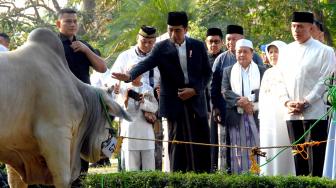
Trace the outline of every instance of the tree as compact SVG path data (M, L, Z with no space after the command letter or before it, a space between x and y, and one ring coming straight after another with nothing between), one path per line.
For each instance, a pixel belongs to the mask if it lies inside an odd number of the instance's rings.
M98 45L104 46L103 51L104 54L110 54L110 63L114 60L118 54L120 52L128 48L136 43L136 36L139 29L141 25L149 25L153 26L157 28L159 34L165 33L167 28L166 21L168 12L173 11L186 11L190 17L192 17L194 4L195 1L189 0L182 1L178 0L124 0L122 1L118 1L117 7L113 13L111 19L105 26L107 31L101 36L105 39Z
M0 1L0 31L8 33L11 38L11 48L15 48L20 45L25 41L27 36L30 31L37 27L45 27L53 29L54 27L53 22L51 22L56 14L60 7L57 0L52 0L51 6L47 0L28 0L23 3L25 4L19 4L9 0L7 1Z
M244 27L246 37L252 40L256 46L270 42L277 39L287 42L293 41L290 31L290 22L291 16L294 11L308 11L317 12L323 15L329 15L322 18L328 18L328 20L323 20L331 31L330 34L333 34L334 25L329 22L335 21L335 5L328 2L323 2L315 0L305 1L307 0L257 0L253 1L245 0L237 0L233 1L227 0L197 0L197 10L203 10L197 12L196 27L212 27L214 26L224 28L229 24L238 24Z

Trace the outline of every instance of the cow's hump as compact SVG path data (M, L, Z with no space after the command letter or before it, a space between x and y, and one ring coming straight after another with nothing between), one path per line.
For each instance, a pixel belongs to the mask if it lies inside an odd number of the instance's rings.
M36 42L40 44L50 48L58 54L64 56L64 49L61 41L57 35L52 31L46 28L36 28L38 29L34 29L29 35L27 40L28 44L30 42Z

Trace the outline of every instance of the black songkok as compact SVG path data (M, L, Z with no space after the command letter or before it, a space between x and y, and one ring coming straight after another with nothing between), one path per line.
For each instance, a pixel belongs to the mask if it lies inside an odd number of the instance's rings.
M244 35L243 27L242 27L238 25L228 25L227 28L227 34L239 34Z
M314 15L312 13L308 12L294 12L292 18L292 22L301 22L312 23L313 25L314 19Z
M142 26L141 27L138 33L138 34L146 38L155 38L156 36L156 28L149 26L144 25Z
M217 28L209 28L207 31L206 37L207 36L213 36L217 35L221 37L219 38L223 38L223 35L221 29Z
M185 27L189 26L188 25L188 18L186 12L180 11L182 12L169 12L168 15L167 24L171 26L178 26L183 25Z

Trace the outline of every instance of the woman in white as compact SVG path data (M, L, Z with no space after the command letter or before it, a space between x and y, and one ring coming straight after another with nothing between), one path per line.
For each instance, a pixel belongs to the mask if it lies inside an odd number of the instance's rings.
M277 64L278 56L281 51L286 45L286 43L279 41L274 41L266 46L266 55L272 67L265 72L261 83L259 97L259 108L260 130L260 147L273 146L290 145L288 133L285 120L283 115L286 109L280 103L277 97L277 91L278 81L280 77L276 64ZM270 176L277 175L295 175L294 159L291 153L291 148L288 148L280 154L274 159L270 162L266 164L266 159L270 159L280 152L283 148L276 148L272 149L266 149L266 158L262 157L260 161L261 169L261 174Z
M122 136L135 138L154 139L154 132L152 124L147 122L145 118L144 113L149 112L155 113L158 109L158 105L153 92L153 88L146 84L141 81L141 76L140 76L134 80L130 83L121 83L120 88L118 92L123 100L120 100L125 109L131 116L133 120L132 122L125 121L121 121L121 128L120 135ZM142 169L143 170L155 170L155 160L154 156L155 142L153 141L130 139L124 138L122 145L122 153L124 157L125 167L125 171L133 171ZM131 89L133 91L140 94L140 99L135 98L129 94Z
M323 177L325 177L329 178L333 180L336 180L336 137L336 113L334 110L333 115L333 117L330 123L328 138L328 142L327 142L325 158L323 172Z

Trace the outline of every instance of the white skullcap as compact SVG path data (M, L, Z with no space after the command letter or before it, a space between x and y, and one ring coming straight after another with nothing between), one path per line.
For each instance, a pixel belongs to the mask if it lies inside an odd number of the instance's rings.
M238 49L241 47L248 47L252 49L253 51L253 45L252 41L251 41L247 39L239 39L236 43L235 49L237 50Z

